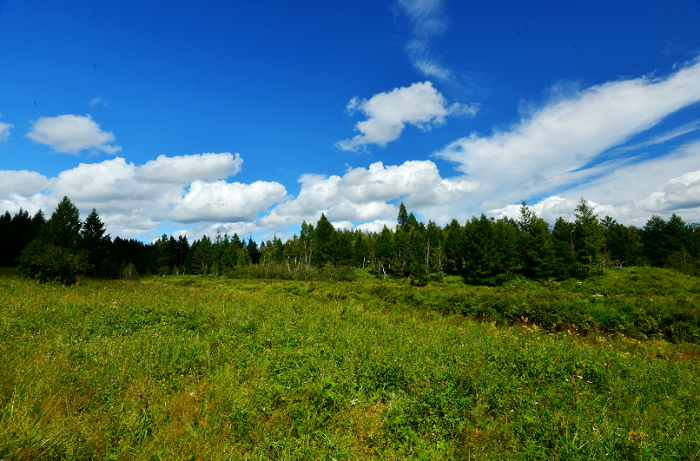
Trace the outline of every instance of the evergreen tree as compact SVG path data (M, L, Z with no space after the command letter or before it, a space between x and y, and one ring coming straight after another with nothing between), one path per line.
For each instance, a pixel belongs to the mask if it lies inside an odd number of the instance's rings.
M95 208L93 208L90 214L87 216L80 232L80 247L88 252L88 259L89 263L95 266L102 263L106 257L111 243L110 235L105 235L106 230Z
M199 274L203 276L209 272L212 264L214 261L214 256L211 239L205 235L203 235L202 239L193 245L193 260L198 270Z
M583 275L587 275L596 271L600 258L600 252L603 245L603 230L596 215L586 200L582 198L575 210L574 237L574 243L577 255L577 261Z
M370 261L370 250L367 237L362 231L356 230L353 244L354 260L354 264L358 267L364 268L366 263Z
M657 267L662 267L667 256L667 252L665 248L665 243L664 232L666 227L666 223L662 218L657 215L652 215L643 229L642 235L642 239L644 255L650 265Z
M65 196L59 203L44 227L41 237L45 242L56 246L72 250L77 249L80 241L80 231L82 226L78 209L70 200L67 196Z
M252 237L250 237L246 248L249 255L250 261L253 264L259 264L261 255L256 242L252 240Z
M554 244L555 258L555 263L553 271L553 275L558 278L562 279L577 275L576 267L576 255L574 249L574 225L560 217L555 222L554 228L552 232L552 236Z
M315 266L319 268L324 266L328 262L332 262L332 256L333 252L332 247L332 239L335 231L333 226L323 213L322 214L314 231L314 237L313 255L312 259Z
M401 202L400 205L397 220L397 228L398 228L404 231L409 231L408 213L406 208L403 202Z
M331 238L332 262L338 266L349 266L353 264L353 258L352 235L351 231L334 231Z
M444 239L445 261L445 271L451 275L458 275L462 274L465 262L466 249L464 243L464 228L454 218L443 230Z
M519 253L521 258L521 270L523 275L529 278L543 278L551 275L554 264L554 244L548 224L534 213L523 200L520 212L520 218L518 224L521 234L519 249Z
M387 271L391 269L392 261L394 254L394 245L392 232L385 226L376 238L375 251L375 256L377 264L377 271L385 277L386 279Z
M409 252L407 256L407 265L409 281L412 285L423 286L427 284L429 276L428 269L428 257L426 252L427 242L427 232L425 227L421 222L417 227L409 230Z

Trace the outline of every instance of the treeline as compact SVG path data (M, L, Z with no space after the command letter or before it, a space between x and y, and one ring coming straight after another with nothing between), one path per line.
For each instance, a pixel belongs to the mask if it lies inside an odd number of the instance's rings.
M700 254L700 227L687 224L675 214L667 221L654 214L642 229L621 224L608 216L600 220L584 198L576 208L573 222L559 217L553 226L538 217L524 201L517 219L475 217L461 225L456 219L442 228L432 221L421 222L401 204L396 229L383 228L380 233L335 229L323 214L316 225L303 223L299 234L283 242L277 238L260 243L218 233L213 239L206 235L190 244L185 236L163 236L151 244L106 235L104 225L95 209L81 222L77 208L65 196L47 221L41 211L31 217L21 209L13 218L8 211L0 217L0 264L8 266L17 264L26 275L46 280L72 281L77 273L104 278L128 278L147 273L165 275L199 274L219 276L341 280L354 278L354 268L365 268L380 278L404 278L413 284L422 285L431 280L441 280L445 275L460 276L466 283L496 285L515 277L561 279L587 276L612 267L647 265L674 268L691 275L698 275Z

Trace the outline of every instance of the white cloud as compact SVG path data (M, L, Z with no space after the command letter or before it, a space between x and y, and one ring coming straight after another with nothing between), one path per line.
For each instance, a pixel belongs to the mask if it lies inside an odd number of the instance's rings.
M620 165L623 160L612 158L599 158L600 154L657 124L668 115L700 100L700 61L695 61L663 79L641 78L611 82L565 96L560 95L516 124L508 131L499 131L490 136L472 135L455 141L435 155L456 162L460 170L484 185L483 194L490 199L516 203L525 198L539 195L580 182L588 182L598 176L608 174ZM586 166L594 159L598 162L592 167Z
M0 142L7 141L8 137L9 139L10 131L14 125L0 122ZM1 118L1 113L0 116Z
M241 222L253 223L260 212L264 212L272 205L285 199L287 190L280 183L258 181L251 184L229 183L211 179L228 177L239 171L242 160L238 154L225 153L217 154L209 153L200 155L169 157L161 157L144 165L135 165L120 157L93 164L80 163L77 167L63 171L56 177L48 179L36 172L22 171L0 171L0 207L14 212L21 206L32 213L41 208L48 213L64 195L69 197L84 214L96 207L112 236L131 237L153 233L165 220L183 224L196 222L205 223L222 223L226 226Z
M378 93L368 100L353 98L348 104L347 109L350 113L363 112L369 119L356 123L355 130L361 133L353 138L336 143L337 148L347 151L354 151L363 146L370 144L377 144L383 147L388 143L397 139L408 123L426 131L445 123L447 115L462 114L474 115L477 110L477 106L468 106L455 103L448 107L445 97L433 87L431 82L427 81L422 83L415 83L408 87L397 88L387 93Z
M595 179L573 187L556 195L550 196L529 205L540 216L552 224L559 215L573 220L574 210L582 196L589 202L600 218L609 215L621 222L631 225L643 226L654 213L666 218L676 212L688 222L700 222L700 169L700 139L683 145L664 156L641 162L626 161L617 164L615 169ZM514 204L489 210L487 214L494 216L506 214L510 217L517 217L520 205Z
M308 222L316 222L322 212L333 222L358 222L395 219L398 210L395 205L388 202L400 199L409 206L421 209L457 203L477 189L478 185L459 179L442 179L435 164L430 161L407 161L401 165L386 166L381 162L372 163L368 168L356 168L348 170L344 176L303 175L300 179L302 186L299 196L276 206L270 214L260 219L260 224L271 229L284 229L287 225L297 224L304 220Z
M288 195L282 183L257 181L251 184L229 183L222 181L211 183L206 183L202 181L194 181L190 186L188 192L173 209L169 216L173 220L177 222L188 223L203 221L226 221L231 222L252 221L256 218L258 213L265 210L272 205L283 200Z
M89 103L90 106L94 106L100 104L105 106L107 105L107 101L106 101L101 97L94 97Z
M68 114L55 117L42 117L33 122L33 128L27 135L32 141L50 146L54 152L60 152L78 155L82 150L89 150L93 152L102 151L109 154L114 154L120 151L122 147L115 145L108 145L116 140L113 133L103 131L90 115L82 116Z
M0 197L5 197L12 194L16 194L25 196L34 194L46 188L49 184L48 178L38 173L25 170L17 171L0 170Z
M363 223L355 227L364 232L369 232L378 233L382 231L385 226L392 230L396 228L397 222L396 220L374 220L374 221Z
M214 180L227 178L240 172L243 161L239 154L223 153L205 153L203 154L167 157L161 154L156 160L151 160L139 168L138 174L140 178L146 181L160 183L187 183L197 180Z
M398 0L397 4L399 8L408 18L412 25L412 39L407 42L405 50L414 67L426 76L443 80L449 80L452 76L451 70L441 64L433 55L430 49L430 40L448 30L448 22L444 13L443 0Z

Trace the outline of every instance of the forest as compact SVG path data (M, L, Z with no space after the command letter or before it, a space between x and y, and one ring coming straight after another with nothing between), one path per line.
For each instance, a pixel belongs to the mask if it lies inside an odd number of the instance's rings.
M688 275L697 275L700 261L700 227L694 223L688 224L675 213L666 221L657 215L651 216L644 227L625 226L609 216L600 219L583 197L575 210L573 221L559 217L553 225L538 217L524 201L521 205L518 218L475 216L463 224L454 219L443 228L432 221L420 222L401 202L395 229L383 228L381 232L336 229L323 214L315 225L304 222L299 234L283 242L278 238L261 242L220 233L190 242L184 234L177 237L165 235L150 243L107 235L103 221L95 209L82 221L77 207L65 196L47 220L41 210L33 216L21 209L12 216L8 210L0 218L0 266L16 266L27 277L72 283L78 273L104 279L133 278L141 274L178 275L191 274L248 278L269 278L303 280L350 280L357 276L353 269L361 268L379 278L404 279L414 285L424 285L430 281L440 281L447 276L457 277L472 285L498 285L515 278L560 280L585 277L615 267L645 266L673 268Z

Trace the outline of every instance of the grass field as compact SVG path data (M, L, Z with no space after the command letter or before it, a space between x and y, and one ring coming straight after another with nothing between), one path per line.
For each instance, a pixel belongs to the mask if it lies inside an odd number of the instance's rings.
M534 283L522 280L500 288L468 287L456 282L411 289L408 285L373 281L322 283L187 277L145 278L132 282L81 280L78 286L43 285L22 279L11 270L0 273L0 460L194 460L285 459L289 460L418 459L700 460L700 348L697 344L699 281L665 270L629 269L582 281Z

